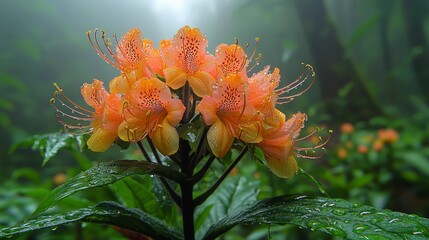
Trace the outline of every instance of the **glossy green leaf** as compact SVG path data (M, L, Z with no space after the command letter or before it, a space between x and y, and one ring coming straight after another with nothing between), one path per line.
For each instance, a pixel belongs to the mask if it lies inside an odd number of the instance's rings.
M85 144L83 136L79 135L75 135L67 133L61 132L53 133L39 135L35 135L15 145L11 148L11 152L15 151L18 148L25 148L30 147L34 150L39 150L43 158L43 166L58 153L58 151L64 148L70 148L72 149L78 147L79 150L82 150Z
M353 239L427 239L429 236L429 219L388 210L379 210L373 207L356 204L340 199L333 199L322 197L294 196L282 196L260 201L248 208L231 213L209 229L203 239L214 239L235 226L239 224L292 224L315 231L322 231L342 238Z
M256 202L259 191L260 181L252 181L244 177L240 177L236 177L228 178L214 193L208 200L198 208L203 209L199 211L198 210L196 219L202 222L201 218L205 212L207 207L211 207L210 212L199 230L198 235L203 235L210 226L217 223L225 216L234 212L245 208Z
M74 193L87 189L104 186L113 183L130 175L143 174L150 174L161 175L172 180L181 181L182 177L180 173L174 171L170 168L162 165L139 161L129 160L118 160L106 163L102 163L90 169L85 171L70 179L65 183L56 188L48 194L44 200L40 204L33 215L40 213L53 206L60 200Z
M54 228L57 226L78 221L100 223L112 225L125 229L137 232L156 239L181 239L182 234L177 230L168 226L160 220L138 209L130 209L113 202L103 202L93 207L89 207L65 213L39 217L26 221L21 224L14 227L4 228L0 230L0 238L5 237L11 237L15 235L39 229L50 228Z

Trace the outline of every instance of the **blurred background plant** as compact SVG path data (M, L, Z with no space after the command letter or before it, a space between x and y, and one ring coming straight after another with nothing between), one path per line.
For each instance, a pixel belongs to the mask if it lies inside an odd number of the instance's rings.
M313 64L317 75L317 83L306 95L285 106L285 113L304 110L315 123L326 122L326 126L335 130L324 158L313 161L305 160L299 162L301 168L316 178L329 195L365 204L429 217L429 131L429 90L428 16L429 2L422 0L409 1L405 0L354 0L350 1L332 0L317 1L303 0L238 1L222 0L203 3L199 1L125 1L119 5L113 0L100 3L83 1L62 2L47 0L32 2L19 0L0 3L0 28L3 34L0 49L0 226L14 225L30 214L45 195L60 183L95 164L108 160L132 158L134 149L119 152L117 145L106 154L93 154L80 145L84 140L72 137L63 145L46 145L60 139L63 135L43 135L61 129L48 102L54 90L52 83L57 82L67 89L73 89L96 78L108 81L115 74L113 69L100 61L87 42L85 32L98 27L120 35L132 27L142 28L144 36L151 36L156 46L158 40L172 36L178 28L186 24L199 28L207 34L212 51L218 43L237 37L241 44L252 43L255 37L261 37L259 52L263 53L262 66L269 63L280 68L283 83L293 80L301 70L301 62ZM168 202L163 203L162 193L149 187L136 194L133 181L148 183L147 177L134 177L119 182L108 188L86 191L63 200L60 206L65 211L76 206L89 206L104 198L124 202L129 206L162 203L167 207L152 214L174 215ZM317 186L302 173L290 180L277 179L262 166L247 163L256 159L250 157L238 165L231 184L242 184L238 176L245 176L248 190L261 198L283 194L302 193L320 194ZM320 232L309 232L293 226L246 226L234 228L224 239L264 239L269 235L274 239L332 238ZM41 231L22 235L21 239L73 239L80 238L89 239L122 238L118 231L110 227L91 224L75 224L52 232ZM69 91L70 98L80 99L79 91ZM63 148L54 159L49 158ZM209 208L204 214L214 214ZM249 229L258 229L251 234Z

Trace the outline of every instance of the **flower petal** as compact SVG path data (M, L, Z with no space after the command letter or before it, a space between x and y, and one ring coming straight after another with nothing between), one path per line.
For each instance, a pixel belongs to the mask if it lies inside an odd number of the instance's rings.
M200 71L195 74L190 76L188 80L191 87L193 91L197 96L202 97L205 95L210 95L212 91L212 86L215 81L214 77L208 73L203 71Z
M167 114L166 119L168 120L169 124L173 126L177 126L181 120L183 116L185 109L185 107L180 99L170 99L166 105L165 108L166 108Z
M105 130L106 129L101 128L97 128L92 134L88 140L87 143L89 149L95 152L103 152L107 150L112 144L117 137L117 134L113 132Z
M201 112L202 115L206 125L212 125L215 121L219 119L216 112L218 107L216 102L212 97L208 96L204 96L200 102L197 106L197 110Z
M175 67L172 67L164 69L164 75L166 80L166 84L173 89L177 89L184 86L188 78L188 74L179 68Z
M207 134L207 137L208 143L212 151L215 156L220 158L224 157L231 147L233 142L234 138L230 132L229 132L227 127L222 121L218 119L210 128Z
M155 130L150 136L150 137L153 142L155 146L161 154L168 156L173 154L177 152L179 147L179 136L176 129L169 124L166 118L161 125L158 125L158 126Z
M140 140L144 138L147 134L147 126L148 122L143 119L135 118L130 118L120 124L118 128L118 135L121 140L131 142Z
M291 178L294 176L298 169L298 165L294 157L295 156L290 155L289 157L280 159L270 158L272 159L267 159L269 169L276 175L279 177L284 178Z

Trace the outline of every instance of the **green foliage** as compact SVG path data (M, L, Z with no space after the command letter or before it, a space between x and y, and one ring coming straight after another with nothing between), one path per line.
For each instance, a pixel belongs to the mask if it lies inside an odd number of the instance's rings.
M39 216L25 222L16 227L4 228L0 230L0 238L5 237L12 236L17 234L44 228L54 228L57 226L79 221L91 222L109 224L122 228L138 232L157 239L180 239L180 231L166 225L158 219L138 209L130 209L113 202L103 202L93 207L85 208L69 212L46 216Z
M112 161L108 163L103 163L79 174L72 178L62 185L53 190L40 204L39 206L33 214L34 215L38 214L55 205L60 200L77 192L87 189L92 189L90 188L105 186L131 175L142 174L158 174L173 179L179 180L182 176L178 173L173 171L169 168L161 165L145 162L126 160L120 160L116 161Z
M26 148L30 146L34 150L39 150L41 154L44 159L42 165L44 165L56 155L58 151L64 148L69 149L73 149L78 148L81 152L85 145L84 136L80 135L75 135L63 132L55 132L57 133L52 133L40 135L35 135L23 141L16 144L11 148L10 152L12 153L18 148Z
M429 219L422 218L414 215L410 215L386 210L378 210L372 207L352 203L345 200L320 197L309 197L304 195L302 196L283 196L262 200L251 206L240 210L228 215L208 230L203 239L213 239L219 236L238 224L294 224L304 228L325 232L342 238L355 239L403 239L403 237L415 239L426 239L429 235Z
M201 221L205 219L204 223L197 234L202 236L209 228L209 227L218 222L225 216L236 211L252 204L256 202L259 191L260 182L244 177L236 176L228 179L228 181L212 195L203 205L199 207L201 213L196 213L198 219Z

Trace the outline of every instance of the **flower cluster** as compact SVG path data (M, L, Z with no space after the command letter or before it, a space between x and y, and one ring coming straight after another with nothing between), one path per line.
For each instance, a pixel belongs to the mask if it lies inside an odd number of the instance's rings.
M280 88L280 72L278 67L271 71L269 65L254 75L247 74L257 63L251 66L256 50L249 57L237 41L231 45L221 44L217 46L214 56L206 51L208 40L198 29L185 26L171 39L161 41L159 48L155 48L150 40L143 38L140 29L130 29L114 46L104 32L95 31L87 33L90 43L102 58L120 71L120 75L110 81L107 91L102 81L95 80L90 84L84 84L81 90L84 100L93 110L81 107L66 96L58 86L54 98L51 102L58 112L59 119L66 129L81 133L92 133L87 143L90 149L97 152L105 151L118 139L128 142L136 142L148 137L160 153L167 156L174 154L178 151L180 139L176 127L181 124L187 124L193 121L203 121L207 129L207 142L212 154L219 158L224 157L235 141L247 144L254 144L263 150L269 168L278 176L288 178L293 176L298 169L295 157L316 158L301 152L321 148L327 141L322 142L310 148L296 147L296 142L310 137L297 138L307 119L306 114L299 112L287 118L277 107L292 100L309 89L314 82L314 72L310 65L305 65L303 72L296 80ZM309 76L313 76L313 81L302 90L296 90ZM70 123L70 119L80 121L76 124ZM67 122L62 116L68 117Z

